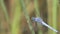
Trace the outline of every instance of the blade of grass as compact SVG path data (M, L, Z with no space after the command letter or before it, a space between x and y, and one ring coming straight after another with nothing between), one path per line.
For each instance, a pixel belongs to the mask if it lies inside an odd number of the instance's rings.
M2 11L4 14L4 16L6 19L6 23L8 27L8 31L9 29L9 17L8 12L6 6L4 2L4 0L0 0L1 4ZM4 20L5 20L5 19L4 19Z
M35 10L36 17L40 17L40 14L38 6L38 0L34 0L34 5L36 12ZM39 28L38 29L38 34L43 34L41 28L42 26L37 23L38 27L41 27Z
M14 17L12 23L11 27L12 25L12 29L11 34L19 34L18 31L19 33L19 29L20 30L20 34L23 34L21 32L20 25L21 27L21 21L20 23L21 19L20 21L21 17L21 6L19 2L19 0L15 0L15 8Z
M9 18L6 6L5 5L4 0L0 0L0 4L2 9L2 12L4 13L7 23L9 19ZM6 34L5 30L4 33L5 34Z
M8 14L7 9L4 3L4 0L0 0L1 4L1 6L5 15L6 20L7 20L8 22L9 18Z
M58 15L57 19L58 17L57 21L59 22L57 22L58 26L58 30L60 31L60 27L59 29L60 25L60 2L59 4L60 1L58 1L58 10L57 14L58 12L57 17Z
M57 18L56 20L57 16L56 18L57 14L57 0L47 0L48 6L48 21L49 23L47 24L54 26L52 27L56 29L57 27L56 28L57 24L56 21L57 23ZM50 30L49 29L48 34L53 33L51 34L56 34L56 32L54 32Z
M28 12L24 3L24 0L21 0L22 8L23 6L23 11L25 15L25 17L27 21L29 27L32 34L35 34L34 30L32 26L32 21L31 23L30 18Z
M48 10L48 23L51 27L52 25L52 0L47 0ZM52 33L52 30L48 29L48 34Z
M51 0L53 1L52 12L52 18L53 28L57 29L57 5L58 1L57 3L58 0ZM56 34L56 32L53 32L53 34Z

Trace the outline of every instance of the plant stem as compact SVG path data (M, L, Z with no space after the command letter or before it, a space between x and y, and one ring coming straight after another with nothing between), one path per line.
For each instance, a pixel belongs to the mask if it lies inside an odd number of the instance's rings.
M52 18L53 28L57 29L57 1L59 0L52 0L53 2L52 6L53 4L52 11ZM56 32L53 32L53 34L56 34Z
M57 0L47 0L48 6L48 24L52 26L54 26L52 27L56 29L57 27L57 22L56 24L57 20ZM54 32L49 29L48 32L48 34L53 33L51 34L56 34L56 32Z
M13 21L11 27L12 25L12 30L11 34L18 34L19 33L19 29L20 30L20 34L23 34L21 32L21 28L20 28L21 24L20 20L21 22L21 6L19 2L19 0L15 0L15 9Z
M29 27L32 34L35 34L34 30L32 26L32 21L31 23L30 18L28 12L26 8L26 5L24 4L24 0L21 0L22 8L23 6L23 11L25 15L25 17L27 21Z
M38 0L34 0L34 5L36 12L35 10L36 17L40 17L40 14L38 6ZM41 26L42 28L42 26L37 23L37 26L41 28L38 28L38 34L42 34Z
M0 0L2 9L3 9L5 16L5 17L8 22L9 19L8 12L6 7L4 3L4 0Z

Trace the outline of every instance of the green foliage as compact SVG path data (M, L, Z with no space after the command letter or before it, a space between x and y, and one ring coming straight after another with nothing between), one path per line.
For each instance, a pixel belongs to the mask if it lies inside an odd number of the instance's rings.
M38 0L34 0L34 1L35 13L36 17L40 17L40 14L38 6ZM38 34L42 34L41 26L42 28L42 26L37 23L38 27ZM39 29L39 27L40 27L40 28Z
M28 12L24 3L24 0L21 0L22 8L23 6L23 11L25 15L25 17L27 21L29 28L32 34L35 34L32 24L31 20L30 19L29 14L26 12Z
M27 7L29 3L31 0L26 0L27 3L24 3L24 0L13 0L14 1L14 4L15 6L14 7L11 7L12 8L11 11L13 11L14 14L13 14L13 18L10 25L11 25L11 34L22 34L22 32L21 32L21 16L22 16L22 11L24 13L25 17L26 18L29 28L31 32L31 34L35 34L35 32L33 26L32 26L32 22L31 23L30 17L28 12L29 10L27 10L28 9ZM48 10L48 19L47 21L49 25L51 25L54 28L57 29L57 17L58 15L57 15L57 4L59 3L57 2L58 0L47 0L47 6L48 6L48 9L47 10ZM7 7L5 3L4 0L0 0L0 12L2 12L4 16L3 18L5 18L6 20L3 20L6 21L6 22L4 22L5 23L7 22L8 26L9 26L9 23L10 23L10 18L9 18L9 15L7 10ZM36 17L40 17L40 10L39 11L38 0L34 0L34 9L35 9L35 15L36 15ZM4 26L2 25L4 23L2 22L3 21L1 18L1 14L0 14L0 25L1 26L0 29L2 28L4 31L3 32L4 32L4 34L6 34L6 32L5 33ZM37 23L37 26L38 26L38 34L43 34L43 31L40 29L42 26L40 24ZM48 31L48 34L58 34L56 32L54 32L52 30L49 29ZM1 11L1 9L3 10ZM16 9L14 10L14 9ZM24 9L22 10L22 9ZM0 33L2 33L0 32ZM12 0L11 0L12 1ZM33 2L32 2L33 3ZM51 3L52 2L52 3ZM3 28L2 27L3 27ZM20 33L19 33L20 32Z
M11 27L12 25L12 30L11 34L18 34L19 30L19 28L21 25L20 21L21 17L21 7L19 3L19 0L15 0L15 4L16 4L15 8L14 17L12 23ZM20 25L19 26L19 24L20 24ZM21 33L20 32L20 34L21 34Z

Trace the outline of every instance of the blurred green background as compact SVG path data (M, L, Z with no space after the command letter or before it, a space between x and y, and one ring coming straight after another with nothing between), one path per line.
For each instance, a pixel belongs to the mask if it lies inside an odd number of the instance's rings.
M38 23L34 22L32 22L31 18L34 17L41 17L44 21L45 22L52 27L59 31L60 31L60 0L0 0L0 34L59 34L59 32L57 33L42 25Z

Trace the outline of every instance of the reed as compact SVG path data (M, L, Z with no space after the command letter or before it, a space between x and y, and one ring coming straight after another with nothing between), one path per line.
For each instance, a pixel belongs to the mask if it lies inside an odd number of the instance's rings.
M22 34L21 31L20 26L21 28L21 21L20 23L21 19L21 5L19 1L20 0L16 0L14 1L15 3L15 9L14 14L13 18L14 16L12 23L11 28L12 26L11 34L19 34L19 30L20 30L20 34Z
M38 4L38 0L34 0L34 4L35 12L36 17L40 17L40 12L38 6L39 8ZM42 26L37 23L38 29L38 34L43 34L41 28Z
M57 5L58 1L57 3L58 0L52 0L53 4L52 2L52 21L53 25L52 23L53 27L53 28L57 29ZM53 34L56 34L56 32L53 32Z
M9 18L9 17L7 9L5 5L4 0L0 0L2 9L3 9L3 13L5 14L5 17L8 22Z
M32 24L32 21L31 23L30 18L28 12L26 8L26 5L24 4L24 0L21 0L21 2L24 14L25 14L25 17L27 21L29 28L31 32L31 34L35 34Z
M48 19L47 20L49 25L52 26L52 0L47 0L48 12ZM52 30L48 29L48 34L52 33Z
M59 31L60 31L60 27L59 29L60 23L59 24L60 20L60 2L59 4L60 1L58 1L58 9L57 14L58 12L57 16L58 20L57 18L58 23L57 21L58 26L57 24L57 26Z
M57 29L57 0L47 0L48 8L48 24L52 26L53 28ZM54 32L50 30L49 29L48 34L53 33L51 34L56 34L56 32Z
M4 0L0 0L0 6L2 10L2 11L4 14L2 15L4 15L3 19L5 16L6 20L6 22L10 21L9 20L9 17L8 12L6 6L4 2ZM5 34L6 34L6 33L5 29L3 25L5 22L3 20L2 25L3 29L2 29L4 33ZM7 25L8 24L10 23L7 23ZM8 26L9 26L10 25L8 25ZM5 19L4 19L4 20L5 20Z

